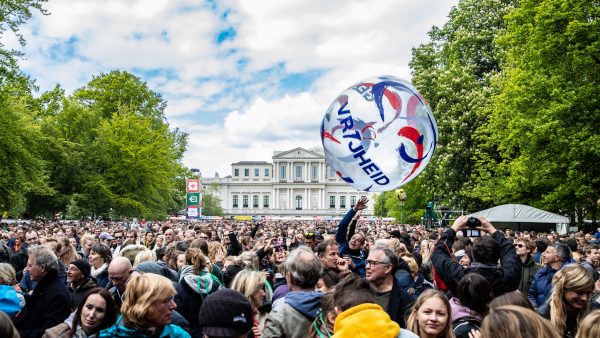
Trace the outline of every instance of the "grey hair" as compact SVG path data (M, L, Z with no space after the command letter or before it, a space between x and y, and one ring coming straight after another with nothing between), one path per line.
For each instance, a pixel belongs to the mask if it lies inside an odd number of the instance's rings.
M55 253L51 250L43 246L39 245L36 245L29 248L28 251L29 256L34 258L36 265L45 266L46 270L52 270L59 271L59 264L58 259Z
M556 242L558 243L556 243L552 244L556 252L556 255L560 257L560 261L564 263L565 262L569 261L571 257L571 251L569 247L565 244Z
M385 260L387 260L388 261L384 262L392 265L392 273L393 273L398 269L399 265L399 259L397 255L388 246L381 244L379 244L374 246L371 250L371 252L378 251L382 251L384 254Z
M291 252L286 259L285 264L285 268L286 272L290 273L294 279L293 284L299 287L306 289L315 287L323 270L320 259L306 246L300 246Z

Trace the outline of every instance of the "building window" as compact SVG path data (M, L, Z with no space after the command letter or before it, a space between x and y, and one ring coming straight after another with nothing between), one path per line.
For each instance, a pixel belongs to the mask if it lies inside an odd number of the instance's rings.
M296 210L302 210L302 197L300 196L296 196Z
M318 177L318 167L317 165L313 165L312 168L312 174L311 176L313 180L316 180Z
M297 165L296 167L295 165L295 179L301 179L302 177L302 167L301 165Z
M234 170L234 176L237 176L235 177L239 176L239 169L237 168L235 169Z
M268 195L264 195L263 198L263 207L265 208L269 208L269 197Z
M257 195L253 195L253 208L258 208L259 206L259 196Z
M345 209L346 207L346 196L340 196L340 207L341 209Z
M233 195L233 206L234 208L238 208L238 195Z
M328 206L332 209L336 208L335 207L335 196L330 196L330 204L329 202L330 206Z
M245 168L247 169L244 169L244 176L248 177L249 175L249 169Z
M270 172L269 168L265 168L264 173L265 177L270 177Z
M246 208L248 207L248 195L243 195L243 207Z
M280 179L285 179L286 177L286 166L284 165L280 165Z
M350 199L350 207L353 208L354 208L354 207L356 204L356 196L351 196Z
M259 176L259 169L255 169L254 172L254 176L257 177Z
M328 177L333 178L337 175L336 174L334 168L333 169L330 165L329 168L329 173Z

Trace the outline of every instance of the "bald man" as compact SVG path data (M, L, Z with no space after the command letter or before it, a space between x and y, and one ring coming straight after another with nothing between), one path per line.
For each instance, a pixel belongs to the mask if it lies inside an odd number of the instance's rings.
M109 290L115 302L116 306L120 309L122 302L123 296L128 282L131 276L133 269L130 260L125 257L120 256L113 258L108 268L108 274L113 286Z

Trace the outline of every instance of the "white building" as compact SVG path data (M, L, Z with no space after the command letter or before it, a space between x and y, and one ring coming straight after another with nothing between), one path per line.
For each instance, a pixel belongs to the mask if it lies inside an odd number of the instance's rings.
M242 215L265 216L343 216L350 208L354 206L360 197L369 195L369 193L356 190L341 180L326 163L324 154L320 151L311 151L299 147L288 151L275 151L271 163L262 161L241 161L231 165L231 175L223 178L202 178L202 184L205 188L211 185L218 184L222 208L227 216ZM363 211L363 215L373 215L372 205L374 201L370 201L369 207Z

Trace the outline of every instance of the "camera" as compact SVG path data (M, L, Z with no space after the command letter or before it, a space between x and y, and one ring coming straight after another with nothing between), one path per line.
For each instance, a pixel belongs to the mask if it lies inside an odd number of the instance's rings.
M473 229L478 227L481 226L481 223L479 219L472 216L468 218L467 225L469 229Z
M463 229L462 231L464 236L467 237L481 237L481 234L479 229L475 229L480 226L481 226L481 224L480 220L476 218L471 216L467 221L467 225L468 229Z

